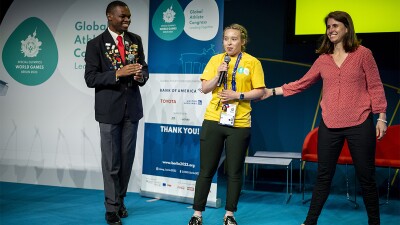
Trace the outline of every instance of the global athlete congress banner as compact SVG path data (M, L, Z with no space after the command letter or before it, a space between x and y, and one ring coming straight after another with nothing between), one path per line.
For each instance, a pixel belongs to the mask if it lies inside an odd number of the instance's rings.
M150 4L149 25L149 51L148 56L150 75L149 83L152 89L147 89L145 95L147 99L145 110L146 119L144 131L144 149L141 194L145 196L154 197L177 201L192 203L194 195L195 181L199 172L199 133L205 110L211 96L201 93L201 85L200 76L206 64L212 56L222 51L223 0L164 0L152 0ZM219 207L219 202L217 196L217 178L214 177L207 204L208 206Z

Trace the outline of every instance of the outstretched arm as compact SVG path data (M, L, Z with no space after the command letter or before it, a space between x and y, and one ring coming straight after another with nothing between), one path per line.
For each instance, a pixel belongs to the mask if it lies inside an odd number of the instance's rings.
M278 87L274 88L264 88L263 91L263 96L262 94L261 98L257 99L259 102L259 100L263 100L268 98L272 96L281 95L283 95L283 92L282 87Z

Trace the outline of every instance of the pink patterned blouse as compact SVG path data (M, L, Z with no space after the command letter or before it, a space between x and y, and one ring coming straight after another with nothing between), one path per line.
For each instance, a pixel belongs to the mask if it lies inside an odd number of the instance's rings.
M342 65L338 67L330 54L322 54L314 63L307 73L300 79L282 86L284 96L289 96L303 91L322 78L323 82L323 90L321 104L323 122L330 128L341 128L355 126L364 122L370 113L385 113L387 104L383 87L377 66L371 51L367 47L359 46L357 50L348 54Z

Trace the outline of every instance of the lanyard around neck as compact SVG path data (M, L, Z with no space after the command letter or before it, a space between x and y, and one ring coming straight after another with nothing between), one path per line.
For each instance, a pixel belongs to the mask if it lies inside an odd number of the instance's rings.
M234 91L236 91L236 79L235 81L236 74L238 67L240 61L242 56L242 52L240 52L238 56L233 70L232 77L232 81L231 83L233 92ZM227 88L227 77L224 83L224 89L226 90Z

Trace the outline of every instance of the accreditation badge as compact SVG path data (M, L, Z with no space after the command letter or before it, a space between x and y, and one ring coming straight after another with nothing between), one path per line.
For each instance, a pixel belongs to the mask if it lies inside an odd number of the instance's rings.
M224 104L222 107L222 112L221 112L219 124L222 125L229 126L233 126L234 124L235 116L236 114L237 104Z

